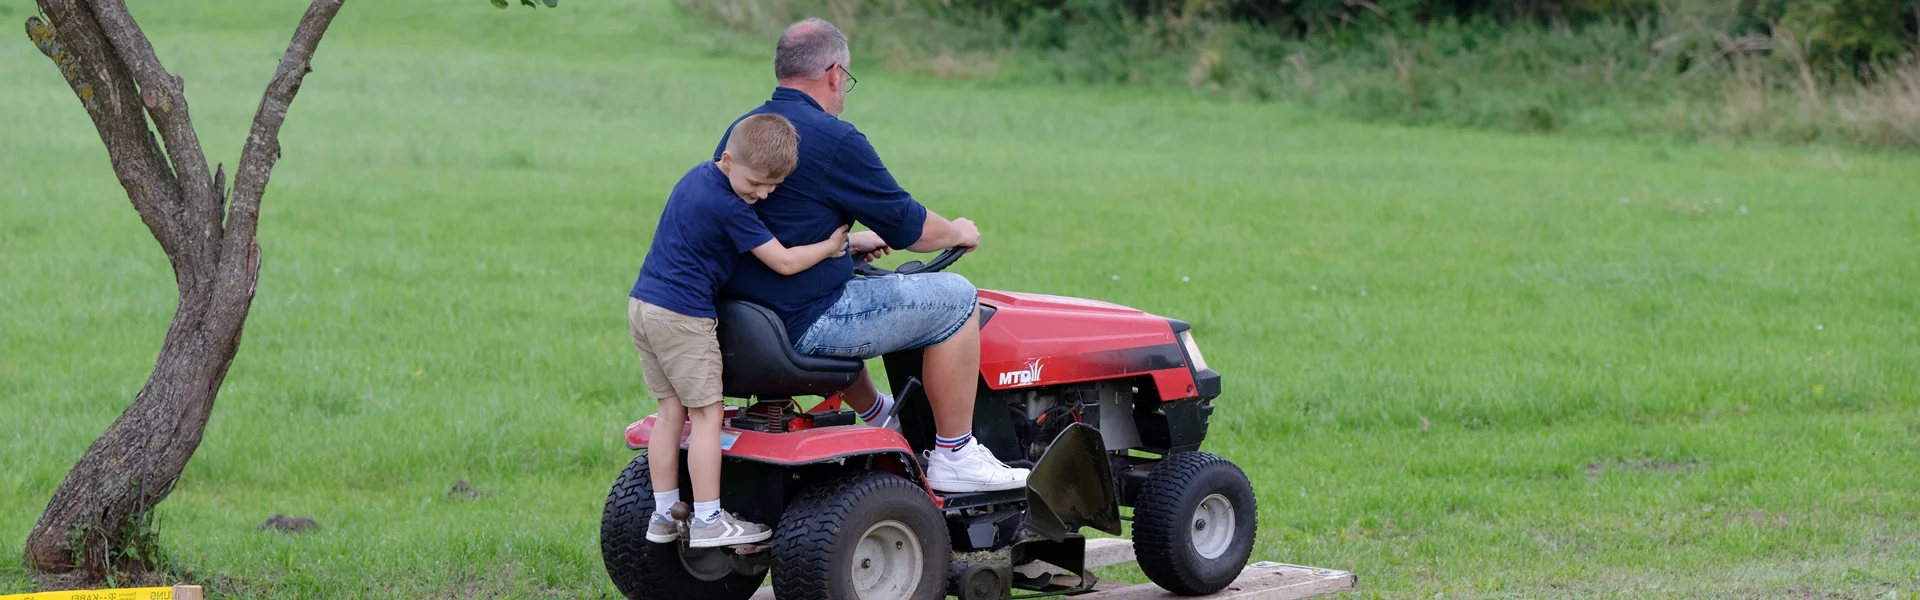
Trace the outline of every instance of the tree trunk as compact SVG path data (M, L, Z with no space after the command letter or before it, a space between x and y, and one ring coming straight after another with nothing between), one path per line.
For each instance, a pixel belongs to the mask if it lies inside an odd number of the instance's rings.
M28 38L54 62L92 119L131 203L169 258L179 291L178 306L152 372L133 402L88 449L61 484L26 541L26 560L38 571L56 573L82 569L96 577L117 570L145 570L157 559L147 525L154 507L170 493L200 441L215 398L237 352L258 276L260 249L255 239L259 203L279 151L277 135L319 41L344 0L312 0L262 99L237 170L230 204L223 167L210 174L190 117L182 80L164 69L122 0L37 0L48 20L27 19ZM161 135L156 141L149 118Z

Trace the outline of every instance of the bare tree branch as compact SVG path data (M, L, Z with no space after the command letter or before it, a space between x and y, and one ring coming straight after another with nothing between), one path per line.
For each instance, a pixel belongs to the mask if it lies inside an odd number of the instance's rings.
M182 276L184 234L180 220L182 208L178 183L145 121L132 78L114 57L113 50L90 12L83 5L57 0L39 0L39 5L51 23L32 17L27 20L27 34L42 53L51 58L92 119L109 155L111 165L134 207L174 265L177 277Z
M141 100L164 142L185 199L186 217L182 223L190 239L204 242L189 245L197 259L206 261L200 267L210 270L219 250L214 242L219 236L221 206L214 191L207 163L192 124L182 80L166 71L158 59L149 40L135 22L122 0L88 0L101 28L133 75L140 88Z
M318 44L345 0L314 0L302 18L261 100L234 177L234 187L226 221L219 268L221 283L215 297L216 315L229 314L218 307L250 300L254 291L254 277L244 277L245 289L239 289L243 279L229 275L257 272L259 256L255 239L260 202L275 164L280 156L278 134L305 75L311 71L311 60ZM239 325L216 321L215 332L225 332L228 325L237 336Z

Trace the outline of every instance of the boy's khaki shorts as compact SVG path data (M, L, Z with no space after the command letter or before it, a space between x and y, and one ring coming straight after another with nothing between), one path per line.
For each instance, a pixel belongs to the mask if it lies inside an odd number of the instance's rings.
M722 401L722 357L717 344L717 320L684 315L630 297L629 316L632 339L640 356L647 390L656 399L677 398L680 404L689 408L702 407Z

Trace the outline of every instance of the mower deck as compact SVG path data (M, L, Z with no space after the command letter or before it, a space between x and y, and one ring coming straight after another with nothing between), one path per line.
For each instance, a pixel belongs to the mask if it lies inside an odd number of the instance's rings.
M1272 562L1255 562L1247 566L1239 577L1225 590L1211 595L1198 597L1193 600L1296 600L1321 596L1350 590L1357 585L1357 576L1351 572ZM1091 592L1069 597L1084 600L1171 600L1180 598L1153 584L1128 584L1110 581L1100 581ZM1105 567L1134 561L1132 542L1121 538L1088 539L1085 562L1089 568ZM761 587L752 600L775 600L772 587ZM1017 570L1030 575L1054 571L1045 570L1043 565L1026 565ZM1060 576L1071 578L1070 574Z

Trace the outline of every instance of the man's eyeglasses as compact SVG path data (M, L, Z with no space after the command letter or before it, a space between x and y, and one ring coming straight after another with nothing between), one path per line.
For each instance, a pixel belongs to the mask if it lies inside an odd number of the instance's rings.
M829 72L837 68L845 75L848 81L846 91L851 92L857 84L857 80L841 63L836 63L828 67L827 71Z

